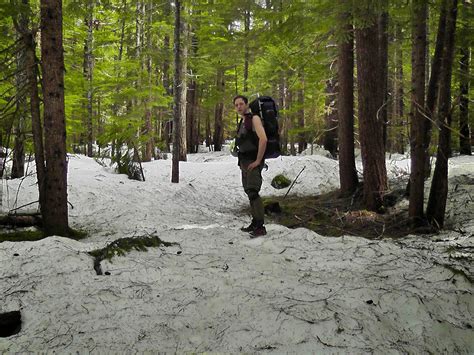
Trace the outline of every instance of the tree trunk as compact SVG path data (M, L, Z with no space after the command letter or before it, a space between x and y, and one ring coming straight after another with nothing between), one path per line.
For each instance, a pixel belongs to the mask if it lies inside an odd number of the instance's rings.
M288 150L288 117L289 116L285 115L282 120L282 124L280 128L281 133L280 138L281 136L280 142L282 154L286 154ZM278 86L279 98L279 106L280 110L286 109L286 105L285 84L285 78L282 73L280 76L280 81Z
M212 139L211 126L211 122L210 115L209 111L207 111L206 116L206 147L208 147L210 151L211 149L212 151L212 146L213 144Z
M198 146L197 137L197 93L197 81L192 79L188 88L187 101L187 137L187 145L188 153L197 153Z
M245 37L244 58L244 78L243 87L244 93L248 93L248 85L249 65L249 53L250 55L249 46L249 40L248 35L249 37L250 23L251 17L250 12L250 8L245 11L244 25Z
M24 89L27 84L26 62L27 58L26 48L22 47L17 53L17 67L16 82L17 92L16 96L17 104L17 121L15 129L15 140L13 154L13 161L11 175L12 180L24 176L24 167L25 157L24 150L25 132L27 116L27 109L26 92ZM26 33L28 30L28 18L25 11L20 16L18 23L18 36L21 41L22 38L22 32Z
M448 189L448 160L450 152L450 143L451 139L450 135L451 113L451 85L452 69L454 57L455 34L457 13L457 0L448 0L448 12L446 22L446 30L445 41L442 59L442 72L440 76L439 103L438 118L437 123L440 128L437 156L428 203L426 214L431 224L439 228L443 228L445 214Z
M182 39L181 43L182 47L181 63L180 84L180 128L179 132L180 136L179 145L179 161L187 161L187 144L186 129L187 125L186 121L187 85L187 81L186 77L187 69L188 33L187 25L181 20L181 27Z
M36 46L34 41L35 35L26 27L22 32L22 39L26 52L26 68L28 91L30 102L30 108L31 114L34 152L38 185L40 210L41 209L43 216L45 203L44 198L45 173L46 174L43 138L43 129L40 116L40 104L38 88L38 69L36 59ZM25 6L29 6L28 0L24 0L22 1Z
M44 206L42 209L45 234L66 236L68 232L67 177L66 142L66 137L64 103L64 65L62 31L62 0L41 0L41 44L43 87L44 115L45 141L45 156L46 166Z
M425 176L427 179L430 175L431 170L430 165L430 156L429 149L431 141L431 137L432 123L435 118L435 111L440 81L441 67L443 52L443 48L446 29L447 8L448 0L442 0L441 10L439 19L435 49L434 56L432 61L430 78L428 87L426 101L426 114L429 118L426 122L425 127L424 142L425 156L426 154L425 163Z
M411 118L411 135L410 139L411 155L411 163L409 207L409 215L413 222L417 225L423 220L424 186L424 171L425 167L424 162L425 156L423 144L425 119L424 115L425 95L425 72L426 46L427 42L426 33L427 5L425 0L414 0L412 6L412 95Z
M85 23L87 27L87 33L84 46L84 76L86 81L87 91L86 89L87 113L86 123L87 131L87 157L93 157L93 67L94 63L93 52L93 24L94 0L88 0L86 6L87 14L85 19Z
M460 65L460 111L459 116L460 142L460 155L471 155L470 129L469 122L469 86L470 48L468 20L468 13L469 9L466 0L463 0L463 23L461 41L461 46L460 50L461 54Z
M403 73L403 44L402 29L401 25L397 24L395 30L394 56L395 72L394 74L392 99L391 138L388 145L394 148L395 151L400 154L404 154L406 141L405 128L406 125L404 115L404 96Z
M214 127L214 135L213 139L214 143L214 151L221 151L222 147L223 137L224 132L223 119L223 113L224 105L223 100L225 87L225 83L224 68L218 68L216 78L216 84L219 100L216 104L214 114L215 112L214 119L215 124Z
M196 79L197 74L196 69L197 68L193 68L193 77L190 81L188 89L187 98L187 110L186 114L187 126L187 149L188 153L197 153L199 144L198 111L198 103L199 99L198 90L198 85ZM192 57L196 57L198 53L198 39L196 34L193 34L191 40L191 49ZM193 29L191 32L195 32Z
M360 139L364 181L364 199L367 209L374 211L378 211L382 209L384 195L387 189L387 178L383 137L383 121L377 118L377 114L382 102L382 97L380 94L382 90L378 77L380 61L378 49L377 24L375 23L369 27L356 29L356 43L358 82L359 135ZM369 18L375 18L375 14L368 13Z
M354 47L353 30L349 13L342 13L340 17L341 26L346 34L346 40L339 43L338 48L338 76L339 86L337 102L338 124L339 162L339 167L340 189L341 195L347 195L352 193L357 189L358 179L355 164L354 141L354 79L353 75L354 67ZM342 0L345 4L348 0Z
M182 6L180 0L175 0L175 16L174 39L174 62L175 66L173 90L174 96L174 109L173 132L173 148L172 171L172 176L171 183L179 183L179 151L181 135L180 136L181 114L181 102L182 64L181 37L181 12Z
M146 17L146 25L147 29L145 34L146 36L146 46L147 50L146 55L146 59L147 83L148 95L144 102L145 110L145 124L143 133L147 138L145 144L145 150L143 156L143 161L148 162L152 160L154 147L154 139L152 117L152 69L152 59L151 54L153 50L152 45L151 30L153 22L152 16L153 12L153 2L149 0L148 4L144 4L144 10Z
M289 110L293 110L293 90L290 88L286 88L286 109L288 110L287 117L287 133L289 137L290 153L293 156L297 155L296 154L295 139L295 135L293 131L294 127L294 114L293 112L289 112Z
M389 16L386 10L379 15L378 20L378 34L379 52L379 56L380 64L379 64L381 83L381 91L382 101L378 117L383 123L383 135L384 147L387 148L387 138L388 120L387 111L388 89L388 30ZM382 1L386 4L387 0Z
M171 96L173 93L173 89L171 84L170 75L170 59L171 55L170 50L170 37L166 34L163 41L163 48L165 53L163 63L163 86L167 95ZM171 7L170 0L164 0L164 17L167 19L171 12Z
M337 124L338 126L337 118L337 114L336 89L337 83L335 79L330 79L326 81L325 117L324 145L324 149L330 152L331 156L336 159L337 153Z
M307 147L306 136L305 131L305 110L304 103L305 105L304 97L305 99L304 79L304 74L300 72L301 86L297 91L298 109L298 126L301 131L298 136L298 153L302 153Z

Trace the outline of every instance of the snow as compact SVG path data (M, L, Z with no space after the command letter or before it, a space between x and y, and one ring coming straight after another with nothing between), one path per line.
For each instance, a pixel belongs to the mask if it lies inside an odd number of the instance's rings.
M303 228L293 230L269 222L267 237L252 239L238 229L250 220L240 212L248 203L240 185L240 172L235 159L225 152L190 154L189 161L180 164L180 184L170 184L171 160L160 160L143 164L146 182L132 181L84 156L70 156L68 190L70 204L70 223L74 228L87 230L91 236L81 242L54 236L37 242L0 243L0 290L2 297L0 312L21 309L23 321L21 333L7 338L0 338L0 352L115 352L322 353L474 353L473 238L474 157L457 157L450 160L450 187L448 219L458 229L437 235L373 240L349 236L337 238L322 236ZM268 160L269 169L264 174L263 195L283 195L287 190L275 190L269 185L273 176L282 173L293 180L305 166L292 191L296 195L317 194L338 188L338 162L321 155L307 155ZM135 251L100 264L110 275L97 276L94 270L92 257L86 252L99 248L119 238L157 234L162 240L178 243L170 247L151 248L146 252ZM3 211L37 200L35 178L32 174L23 180L3 180ZM391 178L403 178L409 172L409 159L401 156L386 162Z

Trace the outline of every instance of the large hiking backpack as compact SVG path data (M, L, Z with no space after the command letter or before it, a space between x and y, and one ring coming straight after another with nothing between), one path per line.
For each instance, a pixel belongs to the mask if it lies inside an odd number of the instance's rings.
M259 116L262 120L264 129L268 140L264 157L266 159L276 158L281 155L279 135L278 116L278 110L275 102L270 96L260 96L249 104L252 113Z

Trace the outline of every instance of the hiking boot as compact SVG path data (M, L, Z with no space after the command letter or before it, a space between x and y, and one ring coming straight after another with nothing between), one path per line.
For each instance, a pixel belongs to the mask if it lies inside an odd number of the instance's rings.
M257 227L253 230L249 232L250 236L250 238L254 238L266 235L266 228L264 226L261 226Z
M242 227L240 230L244 232L252 232L256 227L255 222L253 219L252 222L246 227Z

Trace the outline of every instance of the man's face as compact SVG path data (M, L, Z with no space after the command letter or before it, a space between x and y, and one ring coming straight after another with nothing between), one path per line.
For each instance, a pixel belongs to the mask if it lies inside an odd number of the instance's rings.
M248 111L248 104L246 104L242 98L237 98L234 103L235 108L239 115L242 115Z

